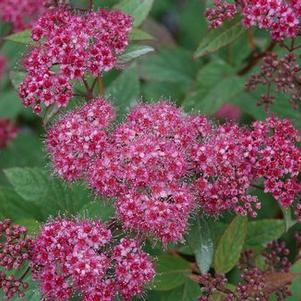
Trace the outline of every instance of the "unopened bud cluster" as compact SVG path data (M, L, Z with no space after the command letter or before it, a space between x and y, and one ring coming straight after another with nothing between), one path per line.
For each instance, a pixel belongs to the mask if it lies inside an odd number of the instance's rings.
M28 284L24 282L22 278L17 277L12 274L8 274L9 271L24 268L25 264L29 262L30 258L30 254L33 242L30 238L27 238L27 232L26 228L18 225L12 224L10 220L4 220L0 222L0 268L2 268L2 272L0 269L0 289L2 289L4 294L7 299L9 299L16 295L20 297L24 297L24 289L28 289Z

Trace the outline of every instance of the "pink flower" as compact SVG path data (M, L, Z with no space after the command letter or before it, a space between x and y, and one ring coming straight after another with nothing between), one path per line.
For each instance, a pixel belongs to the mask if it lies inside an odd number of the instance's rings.
M116 281L117 288L120 292L122 296L125 300L131 300L133 296L137 295L141 293L144 285L152 280L155 274L154 268L152 263L149 257L146 253L141 250L139 245L136 240L125 238L120 241L120 242L113 250L113 258L116 263L115 267Z
M70 181L79 179L86 171L91 160L105 150L107 143L107 134L105 129L115 117L115 112L112 106L102 99L98 98L87 104L67 114L56 123L48 130L46 140L47 148L50 154L54 169L58 175L66 180Z
M4 21L12 23L14 31L20 31L30 27L34 22L45 10L44 5L43 7L44 0L0 0L0 16Z
M296 144L300 139L299 133L288 119L284 119L282 120L274 117L270 117L265 121L258 121L253 123L253 130L251 134L258 149L256 162L254 166L258 177L264 178L264 188L266 193L272 193L274 197L282 206L286 207L292 205L296 197L301 191L301 184L298 178L298 176L301 170L301 152Z
M34 26L32 32L32 37L34 41L41 41L30 53L24 60L24 66L28 72L27 76L19 88L19 94L25 106L32 106L36 112L41 110L40 106L42 102L46 107L52 104L62 107L66 106L73 95L72 85L74 81L82 80L88 73L94 75L95 77L115 67L118 54L124 51L128 43L128 35L132 26L132 22L130 17L118 11L110 11L102 9L97 12L88 12L84 14L77 14L65 8L58 9L50 9L40 18Z
M128 117L112 134L110 142L104 152L90 165L87 180L99 195L117 198L116 208L120 218L127 229L134 229L162 240L165 243L180 240L186 228L187 221L191 212L194 208L194 197L187 186L182 185L181 181L190 168L190 152L194 142L199 133L206 124L203 119L192 118L184 114L181 110L170 104L163 102L152 105L139 105L132 110Z
M194 197L188 187L177 183L167 185L159 182L149 191L144 193L134 192L130 192L118 198L116 205L117 213L125 228L134 231L136 231L142 235L145 234L161 240L165 245L170 242L176 242L182 239L187 227L188 219L194 207Z
M247 27L254 26L270 30L272 35L273 39L278 40L282 40L285 38L294 37L298 34L299 20L300 15L294 8L290 3L283 0L268 0L264 1L258 0L252 0L247 2L246 6L242 7L243 21L243 25Z
M254 156L258 150L252 145L252 141L249 137L251 133L247 130L241 129L236 125L232 124L225 124L212 131L211 135L207 137L204 143L201 143L195 154L196 168L195 172L199 175L194 185L202 209L209 214L220 214L227 210L234 210L237 214L256 216L256 210L260 209L260 204L257 198L249 194L248 190L253 182L256 178L256 174L253 167L254 161Z
M42 292L45 296L47 300L68 300L72 295L76 289L84 291L90 287L98 284L105 275L110 264L110 259L104 254L99 254L98 250L109 243L112 237L111 232L104 227L100 222L82 221L77 222L70 220L65 220L59 219L50 222L44 226L41 232L36 239L32 253L32 265L35 272L34 276L40 283ZM40 268L35 270L35 266Z
M43 227L41 232L36 238L32 252L32 266L34 278L39 281L42 293L45 300L67 300L76 293L80 293L84 298L85 301L96 301L94 300L111 301L118 293L128 300L134 296L141 293L144 285L152 279L154 275L153 265L150 259L146 253L142 251L137 241L125 238L121 240L117 246L113 247L115 244L110 231L101 222L84 220L79 221L62 219L58 219L49 222Z

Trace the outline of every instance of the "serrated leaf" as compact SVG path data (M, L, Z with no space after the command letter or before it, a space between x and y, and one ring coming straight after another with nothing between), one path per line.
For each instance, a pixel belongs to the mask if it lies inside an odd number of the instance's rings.
M247 30L241 25L241 18L237 17L229 21L226 21L223 25L216 29L210 30L201 42L194 55L195 58L198 58L202 56L207 55L214 52L223 47L233 42Z
M248 232L245 243L245 248L252 248L261 247L265 245L269 242L273 240L279 239L282 234L283 234L285 230L285 226L283 220L269 219L265 219L267 220L261 220L253 221L248 224Z
M198 266L202 274L206 274L209 270L212 262L214 250L214 245L211 233L208 222L204 217L196 218L193 223L190 227L190 231L187 239L190 246L194 253L196 260Z
M114 6L115 9L119 9L128 14L132 16L134 20L133 23L134 27L138 27L145 20L149 13L152 7L154 0L122 0L121 2Z
M5 187L0 187L0 212L3 218L9 218L15 221L22 219L33 219L41 221L47 219L47 215L37 206L25 200L11 188Z
M141 41L152 40L155 38L152 35L140 29L136 28L134 28L130 33L130 35L129 36L131 41Z
M247 233L247 229L248 221L246 217L236 216L232 221L226 229L224 233L220 239L218 244L216 250L214 258L214 267L217 273L226 273L230 271L236 264L240 258L240 254L242 250Z
M121 65L128 63L138 58L154 51L154 48L151 47L146 45L130 45L125 52L121 54L118 58L118 64Z
M77 184L67 186L61 181L56 178L49 176L47 172L39 168L11 168L4 170L5 174L17 193L28 202L32 203L40 208L43 208L43 212L49 215L68 214L75 215L83 206L91 201L90 194L86 189Z
M171 256L168 255L158 256L158 260L156 266L156 275L152 289L161 291L170 290L183 285L187 278L187 276L191 271L190 263L184 260L179 257Z
M34 42L31 37L31 30L27 29L29 30L26 30L12 34L4 38L6 39L6 40L14 42L28 45L34 43Z

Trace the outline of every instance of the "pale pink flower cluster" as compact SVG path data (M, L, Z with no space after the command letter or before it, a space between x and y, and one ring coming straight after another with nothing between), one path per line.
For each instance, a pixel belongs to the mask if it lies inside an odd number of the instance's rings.
M25 29L31 27L34 22L45 10L44 4L44 0L0 0L0 18L7 22L12 23L14 31L20 31Z
M298 132L287 119L282 120L272 117L264 121L255 122L250 128L242 128L232 123L227 123L217 127L204 117L186 115L182 110L167 102L162 101L154 104L140 104L133 108L126 119L112 131L106 132L105 128L113 117L112 108L103 101L96 100L71 113L52 126L47 138L47 143L54 167L57 173L67 180L85 179L98 195L116 199L115 205L118 218L122 221L124 228L137 234L150 236L161 240L164 244L181 240L186 229L189 216L198 207L208 214L218 215L230 210L242 215L255 216L261 205L260 201L251 194L253 186L258 186L263 181L265 192L272 193L277 201L283 206L291 206L301 190L300 182L297 178L301 169L301 152L296 144L299 140ZM92 138L98 133L106 133L99 148ZM88 107L111 108L97 110L91 119L86 117ZM98 120L103 120L100 127L92 124ZM71 172L74 168L76 176ZM60 142L56 141L57 136Z
M65 8L49 9L37 22L33 27L32 34L33 41L39 41L38 46L34 47L24 61L24 65L28 73L19 89L20 96L25 106L32 106L36 113L41 112L41 104L48 106L55 103L58 107L66 106L73 95L73 85L74 81L82 81L87 75L100 76L104 71L108 71L115 67L117 59L117 55L124 51L128 43L128 34L132 27L132 18L119 11L112 11L101 9L96 12L91 11L79 14Z
M154 275L154 270L153 265L149 257L140 247L137 241L125 238L116 244L112 237L111 231L106 228L104 224L98 221L57 219L51 221L44 225L41 231L35 240L32 252L31 266L33 271L33 276L40 284L43 300L55 300L59 301L68 300L75 294L81 294L85 301L99 300L104 301L111 301L115 296L120 295L126 300L130 300L134 296L141 293L143 287L147 282L151 281Z

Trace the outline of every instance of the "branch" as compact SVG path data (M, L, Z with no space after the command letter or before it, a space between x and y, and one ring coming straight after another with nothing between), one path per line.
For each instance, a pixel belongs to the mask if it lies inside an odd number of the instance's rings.
M267 53L271 52L277 44L277 43L273 41L272 40L270 44L263 52L257 53L253 53L250 58L249 63L242 69L236 73L240 76L242 76L249 72L250 70L258 64L261 59L267 55Z

